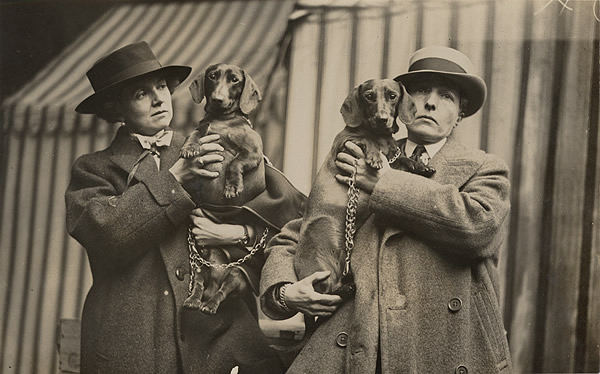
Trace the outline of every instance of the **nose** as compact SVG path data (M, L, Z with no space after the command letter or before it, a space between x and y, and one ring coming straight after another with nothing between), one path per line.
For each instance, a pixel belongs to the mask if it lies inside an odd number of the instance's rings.
M435 110L437 106L438 100L439 99L436 93L435 92L431 92L425 99L425 101L424 105L426 109L431 110Z
M388 123L390 117L386 116L379 115L375 118L375 122L378 127L386 127Z
M156 106L160 106L165 100L161 94L158 90L154 89L153 92L153 104Z

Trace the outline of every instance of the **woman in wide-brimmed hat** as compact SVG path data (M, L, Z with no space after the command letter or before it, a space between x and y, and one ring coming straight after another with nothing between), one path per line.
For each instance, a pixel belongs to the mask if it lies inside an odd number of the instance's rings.
M317 273L302 280L296 279L292 262L295 244L299 238L300 219L290 223L269 244L269 254L261 282L261 299L265 313L274 318L284 318L300 310L308 314L332 317L318 321L318 326L287 373L511 373L512 365L499 304L498 251L504 238L503 223L510 210L508 168L500 158L461 145L451 133L463 118L478 112L485 100L486 88L484 81L476 75L469 59L457 50L445 47L428 47L417 51L410 57L409 71L395 79L405 85L415 104L414 120L407 123L408 138L397 141L398 153L432 166L437 172L430 178L395 169L386 163L380 171L369 168L359 147L352 143L346 143L346 151L338 154L336 163L340 172L336 177L340 183L347 184L353 171L362 194L368 195L371 216L356 233L350 263L357 289L355 298L338 307L329 299L314 292L312 284L328 275Z
M122 122L112 143L107 149L80 157L75 161L66 197L67 231L86 248L93 277L93 284L87 296L82 316L81 373L171 373L194 372L229 373L235 365L248 372L280 372L282 367L276 354L270 350L256 322L243 324L254 316L244 302L228 304L230 312L209 316L195 310L186 311L182 308L190 282L190 269L188 245L188 224L195 204L182 186L193 177L211 178L219 174L203 169L204 165L222 161L222 148L216 141L219 137L214 135L201 138L201 152L195 159L179 159L179 151L184 139L169 128L173 114L171 94L190 73L191 68L186 66L162 66L146 42L139 42L116 50L95 63L86 74L95 92L77 105L76 112L97 115L110 122ZM200 226L194 221L206 239L202 244L223 245L253 242L257 230L239 225L217 224L206 218ZM253 270L259 274L260 264Z

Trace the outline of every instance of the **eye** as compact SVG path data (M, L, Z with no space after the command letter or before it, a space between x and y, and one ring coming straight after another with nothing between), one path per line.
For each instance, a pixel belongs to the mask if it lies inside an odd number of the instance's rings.
M391 93L389 94L389 98L390 100L394 100L399 96L395 93Z
M212 72L208 74L208 78L211 80L215 80L217 79L216 74L215 72Z
M146 95L146 92L142 90L138 90L140 91L136 91L135 95L134 93L134 98L137 100L143 99Z
M168 89L168 85L164 82L159 84L158 84L157 88L160 90L163 90Z
M372 92L366 92L364 95L364 96L367 100L371 101L375 100L376 97L374 93Z
M236 76L232 76L231 80L233 83L237 83L241 80Z

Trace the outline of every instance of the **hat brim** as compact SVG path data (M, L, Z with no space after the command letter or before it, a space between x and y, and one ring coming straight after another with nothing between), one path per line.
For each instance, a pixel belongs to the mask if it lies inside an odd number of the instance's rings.
M96 114L98 111L98 106L106 100L108 93L131 82L132 81L149 74L160 72L165 74L171 93L190 75L192 68L187 66L172 65L144 72L115 83L96 92L84 99L75 109L76 112L84 114Z
M416 81L429 77L441 76L445 77L456 84L459 88L461 92L467 99L467 104L464 110L464 117L467 117L477 112L483 105L486 99L487 93L487 88L485 82L480 78L474 75L459 73L442 72L437 70L419 70L402 74L394 78L394 80L401 83L406 87L408 87Z

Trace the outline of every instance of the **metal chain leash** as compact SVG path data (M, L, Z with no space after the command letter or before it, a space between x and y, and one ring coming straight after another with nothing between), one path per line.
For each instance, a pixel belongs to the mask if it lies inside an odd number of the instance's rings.
M241 265L250 259L256 252L265 247L266 241L269 231L268 227L264 230L260 239L245 256L235 261L225 264L214 264L202 258L197 249L196 246L195 240L192 233L192 226L190 225L188 229L188 238L189 260L192 271L190 278L190 282L188 290L190 294L192 291L196 273L202 265L212 268L221 268L226 269Z
M350 261L352 252L354 248L354 236L356 229L356 219L358 204L359 190L356 186L357 160L354 161L354 169L348 181L349 188L348 189L348 201L346 211L345 234L345 252L346 250L345 264L343 272L343 276L350 274Z
M399 158L402 152L400 147L397 147L396 150L396 152L393 157L389 159L388 163L391 165L392 164Z

